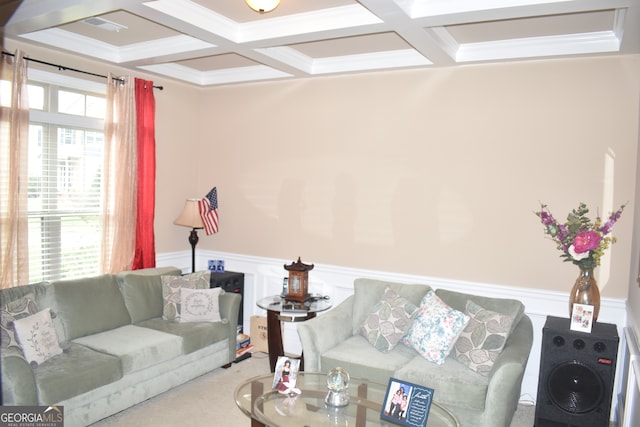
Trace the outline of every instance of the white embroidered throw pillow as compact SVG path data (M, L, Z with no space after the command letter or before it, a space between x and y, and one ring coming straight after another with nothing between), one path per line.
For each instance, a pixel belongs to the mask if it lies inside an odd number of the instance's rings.
M63 351L59 344L57 334L53 324L50 308L46 308L30 316L13 321L18 340L23 350L24 356L27 361L34 368L54 356L62 353Z
M163 301L163 319L175 321L179 322L181 311L180 307L181 301L180 288L199 289L208 289L210 286L210 278L211 272L207 269L206 271L198 272L182 276L161 276Z
M219 297L224 291L221 287L201 290L197 289L182 288L180 291L181 303L180 322L218 322L222 321L219 310Z

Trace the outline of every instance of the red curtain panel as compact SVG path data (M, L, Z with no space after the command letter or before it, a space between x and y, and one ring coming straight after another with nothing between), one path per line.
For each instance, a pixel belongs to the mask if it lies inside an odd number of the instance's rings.
M155 100L153 90L153 82L135 78L135 87L137 130L138 165L137 180L137 202L136 246L132 270L155 267L155 236L153 227L155 211L155 184L156 166L155 143Z

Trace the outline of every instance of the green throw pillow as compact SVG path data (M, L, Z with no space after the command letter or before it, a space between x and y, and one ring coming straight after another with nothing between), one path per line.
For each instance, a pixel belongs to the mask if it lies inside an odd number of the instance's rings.
M470 321L455 343L454 350L454 357L472 370L486 377L491 371L495 361L502 351L510 332L513 322L513 317L485 309L472 301L468 301L465 312L470 317Z
M366 338L377 350L386 353L393 349L406 333L411 326L412 320L418 308L406 299L399 296L397 292L387 287L384 292L381 300L373 306L369 315L360 328L360 334Z

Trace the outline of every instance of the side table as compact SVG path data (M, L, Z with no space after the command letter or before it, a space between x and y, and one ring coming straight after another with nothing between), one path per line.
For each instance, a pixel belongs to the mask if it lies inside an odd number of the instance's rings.
M281 322L300 322L308 320L315 317L317 313L327 310L331 308L331 303L323 297L319 296L311 296L306 302L299 302L287 301L282 295L273 295L262 299L257 302L257 306L267 311L268 347L271 372L274 372L278 357L284 355L284 348L282 338L282 329ZM304 370L304 360L301 354L299 370Z

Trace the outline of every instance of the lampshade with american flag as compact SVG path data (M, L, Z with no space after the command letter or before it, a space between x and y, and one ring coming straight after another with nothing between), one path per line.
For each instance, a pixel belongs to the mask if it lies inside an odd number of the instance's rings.
M209 235L218 232L218 211L217 188L213 187L199 203L200 214L203 222L206 235Z

